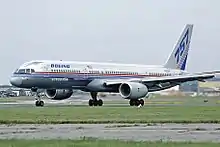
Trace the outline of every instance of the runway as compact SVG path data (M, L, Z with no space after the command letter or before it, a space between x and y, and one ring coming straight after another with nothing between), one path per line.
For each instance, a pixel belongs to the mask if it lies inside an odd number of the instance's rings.
M160 106L216 106L216 105L220 106L220 98L216 99L210 99L209 102L204 103L204 99L182 98L161 98L157 99L151 98L153 99L146 99L145 102L145 106L151 106L149 105ZM43 99L45 103L45 107L50 106L88 106L88 100L91 98L87 95L83 96L75 95L69 99L61 100L51 100L47 98L43 98ZM32 97L19 97L17 98L5 98L5 101L0 101L0 110L1 108L14 107L31 107L35 106L35 99ZM103 106L124 107L128 107L129 105L129 101L117 96L108 96L103 98L102 98L104 103ZM11 100L13 101L7 101L7 99Z
M205 141L220 142L220 124L159 124L155 124L151 125L147 124L134 125L130 124L131 125L125 124L70 124L48 125L35 125L29 124L31 125L12 125L14 126L6 125L0 125L0 139L61 139L79 139L82 137L91 137L103 139L120 139L125 140L148 141L199 141L197 142Z

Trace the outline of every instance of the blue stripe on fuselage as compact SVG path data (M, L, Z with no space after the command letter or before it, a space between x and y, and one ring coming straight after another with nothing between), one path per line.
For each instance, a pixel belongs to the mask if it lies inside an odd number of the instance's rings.
M139 78L144 77L146 76L134 75L102 75L88 74L84 75L80 74L76 74L62 73L64 74L60 73L52 73L48 74L42 73L33 73L31 74L13 74L13 77L25 77L42 78L65 78L82 79L87 79L85 80L92 79L112 79L116 78L117 79L124 78L122 79L127 78Z

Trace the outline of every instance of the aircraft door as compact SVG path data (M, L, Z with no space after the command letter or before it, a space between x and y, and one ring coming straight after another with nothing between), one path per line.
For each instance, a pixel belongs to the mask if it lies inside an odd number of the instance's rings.
M88 79L89 75L89 70L86 68L85 67L83 71L82 69L83 75L83 79Z

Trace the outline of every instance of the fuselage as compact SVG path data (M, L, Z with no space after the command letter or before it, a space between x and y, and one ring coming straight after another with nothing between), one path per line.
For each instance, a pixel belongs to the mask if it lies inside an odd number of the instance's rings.
M14 86L22 88L31 88L36 87L42 89L79 89L83 90L92 80L97 79L115 79L138 78L138 79L142 78L146 78L167 76L171 76L187 74L187 72L180 70L168 69L161 66L138 65L134 64L125 64L109 63L87 62L63 61L39 60L35 61L32 61L25 63L18 68L11 77L10 82Z

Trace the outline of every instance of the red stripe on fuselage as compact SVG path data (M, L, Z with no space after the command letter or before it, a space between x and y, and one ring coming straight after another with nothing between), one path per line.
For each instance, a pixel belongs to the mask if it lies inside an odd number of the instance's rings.
M68 72L36 72L34 73L43 74L70 74L74 75L78 74L89 75L106 76L133 76L148 77L161 77L166 75L162 74L157 73L159 74L148 74L150 75L143 74L137 74L139 75L135 74L108 74L102 73L104 74L100 73L82 73Z

